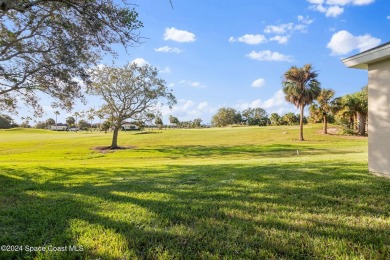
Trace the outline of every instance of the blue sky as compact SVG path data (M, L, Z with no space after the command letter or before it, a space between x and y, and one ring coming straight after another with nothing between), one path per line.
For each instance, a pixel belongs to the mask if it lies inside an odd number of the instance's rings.
M333 88L338 96L357 91L367 83L367 71L346 68L340 60L344 58L389 41L390 15L389 0L224 0L210 0L206 1L192 0L172 0L173 10L168 0L135 0L135 7L144 26L140 31L144 43L125 51L118 47L119 58L114 62L118 65L123 65L129 62L148 63L159 68L161 77L165 79L177 98L179 103L170 111L163 108L164 120L168 124L166 117L171 114L183 121L201 117L206 124L220 107L232 107L241 111L248 107L263 107L268 113L277 112L282 115L287 112L299 113L296 108L284 101L281 84L283 73L293 65L302 66L310 62L319 74L319 80L324 88ZM77 106L76 110L98 107L98 101L92 99L87 107ZM43 119L55 116L48 103L45 107L47 112ZM107 56L102 62L111 66L113 60ZM68 115L64 110L59 117L59 121L65 119Z

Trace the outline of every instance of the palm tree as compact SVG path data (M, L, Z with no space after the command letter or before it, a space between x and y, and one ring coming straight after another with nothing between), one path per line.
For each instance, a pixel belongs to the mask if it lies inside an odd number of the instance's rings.
M283 89L285 96L286 101L290 102L300 109L300 133L299 140L302 141L304 140L303 135L303 129L304 107L307 105L312 103L317 97L320 93L321 89L320 84L316 79L318 75L315 71L312 71L312 64L306 64L303 68L299 68L295 66L293 66L284 74Z
M57 116L61 114L60 113L59 111L55 111L54 113L56 116L56 130L58 130L57 127L58 126L57 121Z
M101 120L104 119L105 115L104 115L103 111L99 110L96 112L96 114L100 121L99 122L99 129L103 128L102 127L102 125Z
M74 112L73 116L75 117L75 126L78 127L78 118L82 116L81 115L79 112Z
M358 135L365 135L366 127L365 128L368 115L368 90L367 86L363 87L361 91L348 95L344 96L343 99L343 103L346 108L353 114L353 120L354 124L353 128L358 131Z
M322 89L319 95L316 99L319 105L319 109L321 113L322 111L323 116L323 120L324 124L323 131L324 134L328 134L327 133L328 113L331 111L331 102L330 100L334 97L335 93L335 91L331 89Z
M86 111L88 119L90 120L90 129L92 132L92 121L93 121L96 114L96 112L94 108L90 108L90 109Z

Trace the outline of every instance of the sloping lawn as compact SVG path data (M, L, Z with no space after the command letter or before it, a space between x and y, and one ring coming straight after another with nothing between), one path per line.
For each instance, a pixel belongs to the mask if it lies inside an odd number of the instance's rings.
M0 258L61 259L219 259L300 259L390 259L390 180L369 175L367 168L367 138L348 137L319 134L320 126L305 126L305 142L297 141L298 127L270 127L181 130L156 130L148 135L135 132L120 132L119 144L134 148L112 152L99 152L90 148L109 144L111 135L102 133L66 133L21 129L0 131L0 245L19 246L0 251Z

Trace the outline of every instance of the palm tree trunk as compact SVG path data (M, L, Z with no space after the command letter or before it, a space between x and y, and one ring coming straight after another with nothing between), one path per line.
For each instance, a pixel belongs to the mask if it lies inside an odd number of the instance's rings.
M112 143L111 145L111 149L116 149L120 147L117 144L119 129L119 127L115 126L113 133Z
M363 136L365 135L365 133L366 127L365 129L366 123L366 116L360 113L357 113L358 121L358 135Z
M304 105L300 105L300 135L299 139L300 141L304 141L303 132L303 125L304 109Z
M326 134L327 134L327 124L328 122L327 117L327 113L325 113L323 114L324 118L324 124L323 133Z
M358 130L358 114L359 113L355 112L354 117L354 129L355 131Z

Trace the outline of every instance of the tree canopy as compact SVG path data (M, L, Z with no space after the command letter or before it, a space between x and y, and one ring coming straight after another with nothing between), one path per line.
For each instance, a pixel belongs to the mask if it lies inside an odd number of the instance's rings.
M312 70L312 64L307 64L300 68L293 66L284 74L283 89L285 96L286 101L290 102L300 109L300 131L299 138L302 142L304 140L303 133L304 106L312 103L319 95L321 90L319 81L317 81L318 74Z
M10 128L15 127L18 125L16 124L15 124L13 119L8 115L0 114L0 129L6 129Z
M221 127L234 124L238 124L242 122L242 118L241 113L233 108L220 108L216 114L212 117L212 124L215 126Z
M324 124L323 131L324 134L327 134L327 127L328 119L328 115L331 111L331 101L335 94L335 91L331 89L322 89L319 95L317 96L316 101L317 101L319 106L318 107L319 112L322 113L323 120Z
M118 132L124 120L129 119L137 119L144 118L147 114L151 113L155 114L157 109L158 102L165 98L169 107L172 107L176 102L174 95L165 85L165 81L159 78L157 68L148 65L138 66L135 62L122 67L105 66L101 68L97 68L93 71L92 76L93 83L90 93L101 97L105 102L101 111L106 113L114 129L111 149L115 149L119 148L117 142Z
M19 102L32 107L37 115L41 114L42 110L37 93L41 92L49 95L55 99L53 106L69 110L77 99L83 98L83 86L89 86L91 82L88 75L88 68L97 64L104 53L115 54L111 46L115 44L120 44L126 47L132 46L139 41L138 29L142 27L142 23L138 19L138 14L130 4L123 0L124 5L120 5L113 0L91 0L87 1L71 0L1 0L0 5L0 106L1 110L15 111Z
M242 114L243 120L245 120L247 125L256 125L263 126L267 125L268 121L268 116L266 111L262 108L248 108L244 110L243 109Z

